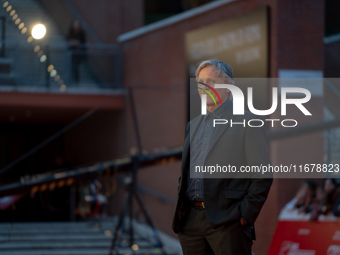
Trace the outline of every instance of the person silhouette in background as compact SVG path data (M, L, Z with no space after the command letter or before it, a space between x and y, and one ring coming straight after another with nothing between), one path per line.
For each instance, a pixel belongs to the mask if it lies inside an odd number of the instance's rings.
M67 38L69 46L69 50L71 50L72 58L72 69L73 81L76 83L80 82L79 81L79 66L82 62L86 60L86 50L85 46L86 40L86 34L83 29L81 25L79 20L75 19L71 22Z

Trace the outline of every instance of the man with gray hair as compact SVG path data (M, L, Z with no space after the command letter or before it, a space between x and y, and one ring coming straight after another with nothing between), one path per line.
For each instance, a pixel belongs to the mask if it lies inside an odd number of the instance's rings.
M198 91L201 99L205 95L207 114L198 116L188 123L185 129L185 139L182 160L181 174L178 189L178 199L174 214L172 226L174 232L178 234L184 255L189 254L225 254L236 255L245 254L252 255L251 247L255 238L254 223L263 205L267 198L272 181L272 174L262 176L242 177L228 173L227 178L203 178L202 173L195 173L196 166L212 166L217 164L221 166L235 166L238 170L242 166L257 166L270 164L268 141L264 127L258 127L219 125L213 125L215 119L228 119L239 123L254 118L259 119L263 118L247 111L242 115L233 115L233 107L230 90L225 88L214 88L214 84L234 84L233 69L227 64L215 59L202 62L197 69L196 76Z
M213 59L212 60L208 60L201 62L197 69L195 73L196 79L199 83L199 74L201 70L209 66L213 67L217 72L217 77L221 78L223 78L219 80L230 84L234 84L234 80L233 71L230 65L219 60ZM232 95L231 91L227 90L229 99L232 100Z

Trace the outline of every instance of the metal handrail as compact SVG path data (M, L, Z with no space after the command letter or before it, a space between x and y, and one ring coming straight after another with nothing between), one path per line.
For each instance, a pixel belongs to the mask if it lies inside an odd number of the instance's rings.
M89 48L100 49L105 50L109 49L118 50L120 49L120 45L118 44L104 43L83 43L84 47ZM43 46L48 45L52 48L65 48L69 47L67 41L49 41L47 42L42 42L38 45ZM8 45L12 46L17 46L31 48L33 44L28 44L26 41L9 39L5 39L4 42Z
M116 44L108 44L88 43L84 44L85 51L72 50L66 42L42 43L38 43L28 44L21 41L13 40L7 40L6 42L7 46L6 50L7 56L13 59L13 68L15 82L14 84L21 86L32 86L39 87L43 86L50 87L50 86L55 87L54 83L49 84L52 80L46 71L48 65L53 64L61 78L69 88L73 86L68 86L72 81L72 55L85 55L102 58L109 59L115 63L114 75L112 79L102 79L109 76L101 76L97 71L95 66L90 66L89 61L83 61L83 69L85 68L89 70L87 73L88 82L86 79L80 81L79 89L82 84L95 84L93 86L97 88L116 88L120 86L121 82L121 53L120 46ZM40 63L38 57L36 56L37 52L33 52L34 47L39 44L40 48L47 57L47 61Z

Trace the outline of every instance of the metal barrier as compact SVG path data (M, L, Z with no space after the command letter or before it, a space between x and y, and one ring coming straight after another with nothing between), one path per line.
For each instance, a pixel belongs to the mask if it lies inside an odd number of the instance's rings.
M35 42L27 43L16 41L6 41L6 57L13 60L12 68L13 68L15 80L15 86L23 86L33 88L52 88L65 90L67 88L79 88L98 89L102 88L109 89L121 87L121 53L119 45L109 44L98 44L92 43L84 44L81 50L70 49L67 43L61 43L39 44ZM76 71L79 79L74 78Z

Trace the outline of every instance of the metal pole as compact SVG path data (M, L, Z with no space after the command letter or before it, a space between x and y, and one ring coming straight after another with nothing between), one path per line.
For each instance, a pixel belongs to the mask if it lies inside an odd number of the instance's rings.
M4 57L5 55L5 39L6 23L6 19L5 17L1 17L2 23L2 31L1 38L2 42L1 57Z
M130 86L128 89L128 93L131 105L134 125L135 127L135 134L136 136L138 149L138 153L136 154L141 154L142 152L142 144L140 135L139 128L136 111L133 94L132 89Z
M47 69L49 67L50 63L50 56L49 47L47 44L45 47L45 53L47 58L46 59L46 68L45 72L46 76L45 79L46 77L46 88L49 88L50 86L50 77L49 73Z
M70 215L70 221L75 221L75 215L74 213L76 205L76 187L77 186L74 185L70 186L70 213L69 211Z

